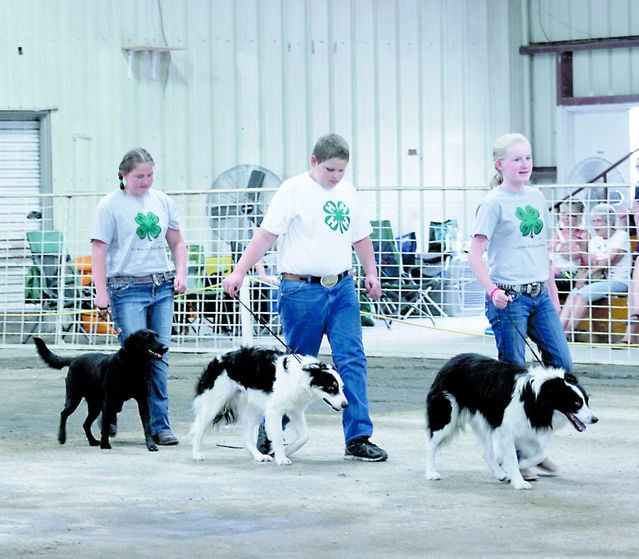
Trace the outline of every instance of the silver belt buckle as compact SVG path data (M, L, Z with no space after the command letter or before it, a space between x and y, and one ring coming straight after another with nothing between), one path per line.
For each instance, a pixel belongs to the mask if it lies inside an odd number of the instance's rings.
M336 275L329 275L321 277L320 282L321 285L326 288L329 288L335 285L338 281L338 276Z
M541 285L540 283L536 283L531 286L531 296L537 296L541 291Z
M163 273L155 273L153 274L152 275L152 281L155 286L161 286L164 281L164 278L165 274Z

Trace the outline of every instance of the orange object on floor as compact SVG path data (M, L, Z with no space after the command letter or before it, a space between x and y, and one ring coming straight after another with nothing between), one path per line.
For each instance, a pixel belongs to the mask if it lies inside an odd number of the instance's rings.
M108 334L117 335L117 331L111 323L103 318L97 311L89 311L80 313L80 320L82 328L89 334ZM80 284L85 287L92 286L92 260L90 255L76 258L73 262L78 274Z

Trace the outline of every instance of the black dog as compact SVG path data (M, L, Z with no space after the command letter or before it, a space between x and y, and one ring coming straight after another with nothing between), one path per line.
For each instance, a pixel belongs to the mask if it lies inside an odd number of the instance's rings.
M122 348L116 354L88 353L75 357L63 357L53 354L42 339L35 337L34 340L39 354L46 363L53 368L60 369L69 365L66 381L66 396L65 405L60 415L58 438L61 445L66 441L66 420L77 408L83 398L87 400L88 414L82 426L91 447L99 444L102 449L110 449L109 435L110 426L116 422L117 415L122 409L124 402L132 398L137 401L139 414L143 425L148 451L158 451L149 428L148 389L147 379L150 373L151 360L161 359L168 350L167 346L161 343L156 332L144 329L135 332L127 337ZM102 412L101 438L99 442L91 433L91 426Z

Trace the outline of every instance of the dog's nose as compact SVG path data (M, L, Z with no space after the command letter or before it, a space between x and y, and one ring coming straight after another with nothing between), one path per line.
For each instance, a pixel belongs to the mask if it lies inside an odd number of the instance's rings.
M342 409L347 408L349 405L348 401L344 400L342 403Z
M597 423L599 421L598 417L597 417L593 415L591 421L592 424Z

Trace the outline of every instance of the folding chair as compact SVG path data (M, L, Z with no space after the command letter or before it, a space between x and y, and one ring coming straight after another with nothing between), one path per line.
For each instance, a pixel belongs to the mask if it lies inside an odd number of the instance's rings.
M204 283L206 259L203 245L197 244L189 244L187 247L187 259L186 292L175 297L173 334L188 335L192 327L197 330L196 325L203 312L203 304L205 281Z
M406 318L412 315L429 318L434 325L434 317L431 307L435 308L444 317L445 313L429 294L439 284L439 280L433 279L424 280L421 276L413 278L409 270L404 270L401 254L389 220L370 221L374 229L371 236L375 257L379 267L379 272L382 289L382 296L376 305L381 314L401 318Z
M240 328L238 311L234 311L234 300L222 289L222 279L232 272L233 262L232 257L205 257L205 275L203 279L205 289L202 301L202 318L209 323L215 332L220 332L229 335L236 335Z
M70 309L72 318L62 329L66 332L80 332L87 336L96 331L101 319L96 313L87 312L92 308L92 287L82 285L81 276L70 257L64 250L63 235L58 230L27 231L27 242L31 252L33 265L28 268L25 278L25 303L39 305L44 312L65 312L64 309ZM41 322L37 321L22 343L26 343Z

